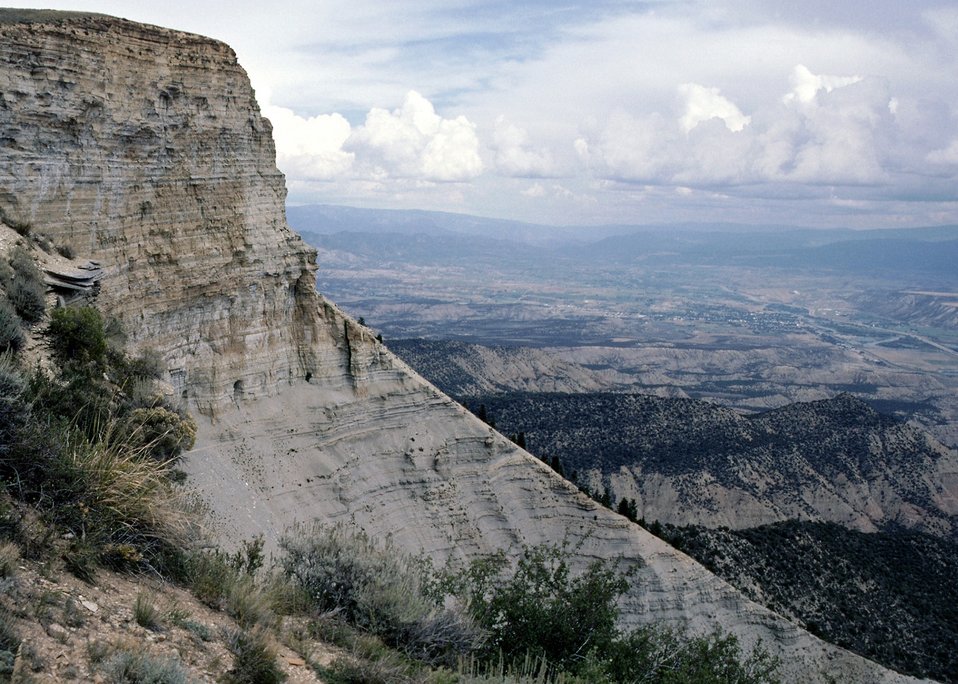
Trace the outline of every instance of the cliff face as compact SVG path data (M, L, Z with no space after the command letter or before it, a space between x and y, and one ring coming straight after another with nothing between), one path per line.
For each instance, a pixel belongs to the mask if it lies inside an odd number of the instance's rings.
M0 128L0 209L8 220L22 223L103 262L108 271L99 306L123 321L135 344L153 345L167 355L175 388L206 414L226 400L275 392L276 386L316 372L317 359L309 353L315 316L313 252L284 224L284 179L275 167L270 123L261 117L247 77L229 46L204 38L95 15L69 15L57 21L29 21L46 15L6 9L0 17Z
M581 567L595 558L620 558L624 567L642 565L623 606L629 623L661 618L706 631L719 625L736 633L747 647L761 639L782 656L788 681L818 681L826 672L843 681L894 681L897 675L810 636L786 620L754 604L692 560L590 500L437 391L314 292L313 255L285 225L283 179L275 168L269 124L260 115L248 82L229 47L207 39L97 16L54 16L0 12L0 206L9 221L25 222L103 263L107 273L98 305L123 319L135 345L156 347L168 360L175 389L202 415L196 449L184 460L190 481L212 510L214 534L226 545L263 531L271 542L298 519L347 520L375 535L390 534L406 547L442 557L469 557L501 547L516 551L519 543L569 540Z

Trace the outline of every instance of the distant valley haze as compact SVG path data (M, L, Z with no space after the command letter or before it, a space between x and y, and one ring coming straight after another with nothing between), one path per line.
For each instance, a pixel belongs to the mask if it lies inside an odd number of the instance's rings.
M287 206L289 224L319 250L317 288L384 336L388 344L441 388L460 398L507 391L637 391L669 396L705 398L748 412L851 392L879 408L919 422L948 445L958 441L958 226L864 230L723 224L676 224L566 228L437 212L363 209L327 205Z

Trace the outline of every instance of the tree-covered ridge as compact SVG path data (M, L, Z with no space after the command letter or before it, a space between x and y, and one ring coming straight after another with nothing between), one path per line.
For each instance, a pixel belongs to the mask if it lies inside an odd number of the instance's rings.
M663 398L638 394L592 393L586 394L516 393L476 399L503 434L523 433L528 450L549 462L558 457L567 473L596 469L606 476L626 468L673 477L679 485L687 477L705 474L720 485L765 497L779 493L788 498L817 481L865 484L878 474L885 474L902 500L920 509L935 511L935 503L930 499L928 482L921 479L948 451L918 428L877 412L864 402L846 394L827 400L795 404L751 416L700 400ZM694 487L682 495L695 497Z
M958 544L926 534L896 528L869 535L831 523L789 521L742 530L663 526L663 537L760 603L781 614L792 617L824 639L904 673L951 683L958 681Z

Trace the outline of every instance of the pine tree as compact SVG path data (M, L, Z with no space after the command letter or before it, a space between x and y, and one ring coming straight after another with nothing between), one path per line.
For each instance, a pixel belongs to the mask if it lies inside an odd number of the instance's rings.
M560 460L557 456L553 456L550 464L553 470L558 473L561 477L565 477L563 467Z
M599 503L604 506L611 509L612 505L612 498L610 493L606 490L602 490L602 492L599 499Z

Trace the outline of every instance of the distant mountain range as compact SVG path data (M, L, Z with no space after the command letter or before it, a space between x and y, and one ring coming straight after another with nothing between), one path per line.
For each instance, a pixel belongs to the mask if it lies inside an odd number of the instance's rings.
M707 224L695 223L589 226L550 226L448 213L411 210L380 210L328 205L287 206L287 217L291 226L313 244L330 250L347 243L354 252L363 248L355 242L374 238L382 250L402 250L396 256L413 263L457 256L468 257L495 249L501 256L504 242L516 245L532 256L562 257L581 261L613 261L648 260L656 263L715 264L852 271L870 273L891 272L921 272L954 278L958 254L958 225L879 230L813 229L783 225ZM410 236L426 236L430 239L410 240Z

